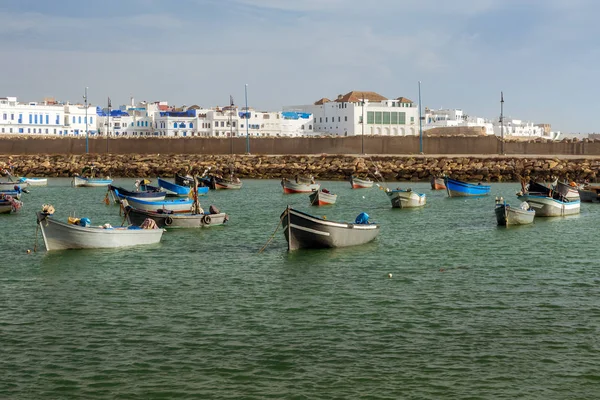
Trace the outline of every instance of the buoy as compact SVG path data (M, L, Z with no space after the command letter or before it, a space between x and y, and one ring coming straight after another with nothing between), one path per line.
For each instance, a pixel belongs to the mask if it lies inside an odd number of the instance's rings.
M362 198L365 199L365 196L363 194Z
M27 254L30 254L31 252L31 250L29 249L27 249Z
M388 278L392 278L393 274L392 276L392 273L388 273Z

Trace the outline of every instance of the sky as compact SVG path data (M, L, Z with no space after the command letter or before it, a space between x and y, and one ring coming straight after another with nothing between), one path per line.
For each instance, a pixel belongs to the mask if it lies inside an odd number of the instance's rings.
M56 0L0 0L0 55L0 97L17 96L20 101L39 101L50 96L62 101L81 102L88 86L88 100L105 107L109 96L113 105L139 101L165 101L178 106L195 104L204 107L229 105L231 95L237 105L244 106L247 93L248 105L258 110L279 111L285 106L311 104L323 97L333 99L352 90L376 92L388 98L406 97L418 103L420 83L422 105L433 109L458 108L471 116L498 119L500 115L500 93L504 94L504 117L551 124L553 130L568 133L600 133L596 115L600 108L597 73L600 62L600 0L171 0Z

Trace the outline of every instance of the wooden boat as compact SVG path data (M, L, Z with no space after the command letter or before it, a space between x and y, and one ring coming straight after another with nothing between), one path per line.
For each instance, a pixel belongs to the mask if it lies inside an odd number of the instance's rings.
M122 202L127 220L132 224L136 225L141 223L148 218L154 220L159 228L167 227L168 228L200 228L225 224L230 219L226 213L216 212L188 213L166 213L161 211L147 211L134 208L128 204L127 200L123 200Z
M337 195L330 192L326 189L315 190L311 195L310 193L309 197L311 205L321 206L322 205L334 205L337 199Z
M281 183L284 193L288 194L301 193L310 193L316 191L320 189L320 184L314 182L314 180L307 181L302 179L297 178L294 182L286 178L282 178Z
M452 179L448 177L444 177L444 183L446 187L447 193L449 197L479 196L486 195L490 194L491 186L487 185L466 183L461 181Z
M233 175L228 179L218 177L214 177L213 184L215 190L238 190L242 188L242 183L239 178L233 177Z
M18 212L21 208L23 203L17 199L10 195L0 194L0 214L6 214Z
M154 222L150 220L141 226L120 227L114 228L107 224L103 226L90 226L88 218L76 219L71 219L72 223L65 223L51 218L51 213L42 211L37 213L37 224L41 230L46 249L48 251L71 249L87 249L116 248L159 243L165 229L159 229Z
M536 212L527 202L523 202L518 208L512 207L502 198L496 198L495 213L498 225L502 226L521 225L534 223L533 222Z
M555 195L554 197L539 193L521 193L517 196L519 200L528 202L530 206L534 209L537 217L551 217L572 215L580 213L580 200L573 200L571 201L565 198L559 198Z
M336 222L327 220L312 216L294 209L288 206L281 215L284 234L288 243L288 250L294 250L302 248L334 248L358 245L367 243L375 239L379 232L380 228L378 224L369 223L367 214L361 212L354 223Z
M115 202L119 203L122 197L133 197L141 199L148 201L163 201L165 198L167 193L157 188L159 190L150 190L134 191L130 191L121 187L114 186L112 185L108 185L108 190L112 195Z
M16 190L15 187L17 187L24 188L28 186L28 183L23 183L15 182L9 181L11 182L0 182L0 191L3 191Z
M87 178L86 177L74 176L72 180L72 187L104 187L109 185L112 183L112 179Z
M121 199L125 200L134 208L147 211L156 211L160 210L165 211L170 211L176 213L188 213L192 211L193 199L188 198L182 199L155 201L148 201L134 197L124 196L120 196Z
M385 191L388 196L392 204L392 208L412 208L421 207L426 204L426 195L424 194L415 192L410 188L405 190L398 188L393 190L388 188L387 187Z
M432 175L430 179L431 189L434 190L445 190L446 188L445 182L443 177L439 177Z
M10 196L15 199L18 200L20 200L22 195L22 191L19 189L17 190L1 190L0 193L0 197L5 196Z
M361 178L360 178L353 175L350 177L350 181L352 189L370 188L373 186L374 182L367 177Z
M159 177L158 180L158 186L164 190L169 196L173 196L184 197L189 196L191 191L191 187L178 184L167 181Z
M584 185L583 188L578 189L579 194L581 202L600 202L600 186L596 185Z
M47 186L48 180L47 178L34 178L20 177L18 182L23 182L28 184L30 186Z
M554 190L555 190L569 200L579 200L580 198L578 190L576 185L571 185L561 182L556 182L558 183L554 186Z
M72 187L102 187L110 185L113 181L109 177L101 178L97 178L96 175L97 168L93 165L83 168L81 174L77 174L73 177L72 182Z

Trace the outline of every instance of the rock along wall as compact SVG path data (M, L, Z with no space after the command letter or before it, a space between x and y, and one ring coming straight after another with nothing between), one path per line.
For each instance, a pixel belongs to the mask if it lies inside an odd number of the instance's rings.
M377 168L386 180L411 181L429 180L429 176L446 174L457 179L469 181L517 181L522 177L533 177L540 180L550 180L552 176L580 182L586 179L594 182L599 174L600 159L517 158L508 156L498 157L467 157L385 156L369 157L334 155L308 156L259 156L253 155L231 156L179 155L125 155L111 154L107 155L29 155L0 157L0 167L13 166L15 175L38 177L69 177L81 172L82 168L91 164L96 165L103 175L114 177L172 177L176 172L199 174L209 167L223 175L233 171L242 178L271 179L298 175L313 175L316 179L346 180L353 174L373 174Z

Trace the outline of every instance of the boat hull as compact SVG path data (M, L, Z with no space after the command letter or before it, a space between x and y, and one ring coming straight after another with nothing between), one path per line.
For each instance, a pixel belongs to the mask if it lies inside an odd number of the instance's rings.
M119 203L120 198L128 197L132 197L142 199L148 201L164 201L167 193L163 191L134 191L130 191L120 187L109 185L108 188L112 193L116 203Z
M132 197L124 196L122 197L134 208L147 211L155 211L159 210L170 211L177 213L189 213L192 211L193 201L192 199L178 199L174 200L152 201L148 201Z
M409 190L390 190L386 192L392 204L392 208L412 208L421 207L426 204L426 195Z
M580 201L578 200L564 202L550 197L527 194L519 195L518 200L529 202L530 207L534 209L536 213L535 215L539 217L555 217L579 214L580 212Z
M242 187L242 182L237 182L226 180L221 180L217 179L216 181L215 179L214 186L215 190L240 190Z
M288 243L288 250L295 250L303 248L333 248L346 247L364 244L374 240L377 236L380 230L379 225L375 224L354 224L334 222L325 220L311 216L288 207L281 216L284 234Z
M600 202L600 195L597 191L593 190L579 189L578 192L580 199L581 202Z
M63 250L70 249L90 249L115 248L154 244L160 242L164 229L136 229L118 228L106 229L99 227L85 227L69 224L54 220L45 214L38 212L37 219L44 241L47 251Z
M357 177L351 176L350 182L351 184L352 189L357 189L370 188L373 186L374 182L368 179L362 179Z
M323 192L322 190L318 190L309 195L309 197L312 206L313 205L316 206L331 205L335 204L337 199L337 195L335 194Z
M495 213L498 225L503 226L524 225L533 223L536 212L535 210L525 210L518 208L514 208L509 205L500 204L496 206Z
M72 178L72 187L106 187L112 183L112 179L103 179L76 177L78 176Z
M445 190L446 188L446 186L443 178L440 178L432 177L430 182L431 184L431 189L434 190Z
M173 183L165 180L159 177L157 178L158 182L158 186L163 190L170 196L184 197L189 196L191 191L191 187L184 186Z
M202 228L221 225L225 224L228 220L228 216L226 213L208 214L176 214L168 214L135 209L131 207L126 207L125 214L130 224L138 225L148 218L154 220L159 228Z
M312 184L306 183L297 183L292 181L286 180L282 180L281 185L282 183L284 193L288 194L303 193L310 193L314 191L318 191L320 188L320 184L316 183Z
M48 181L47 178L26 178L24 177L19 179L26 183L30 186L47 186Z
M447 193L449 197L458 197L481 196L488 195L491 190L491 186L487 185L475 184L468 183L452 179L447 177L443 180L446 187Z

